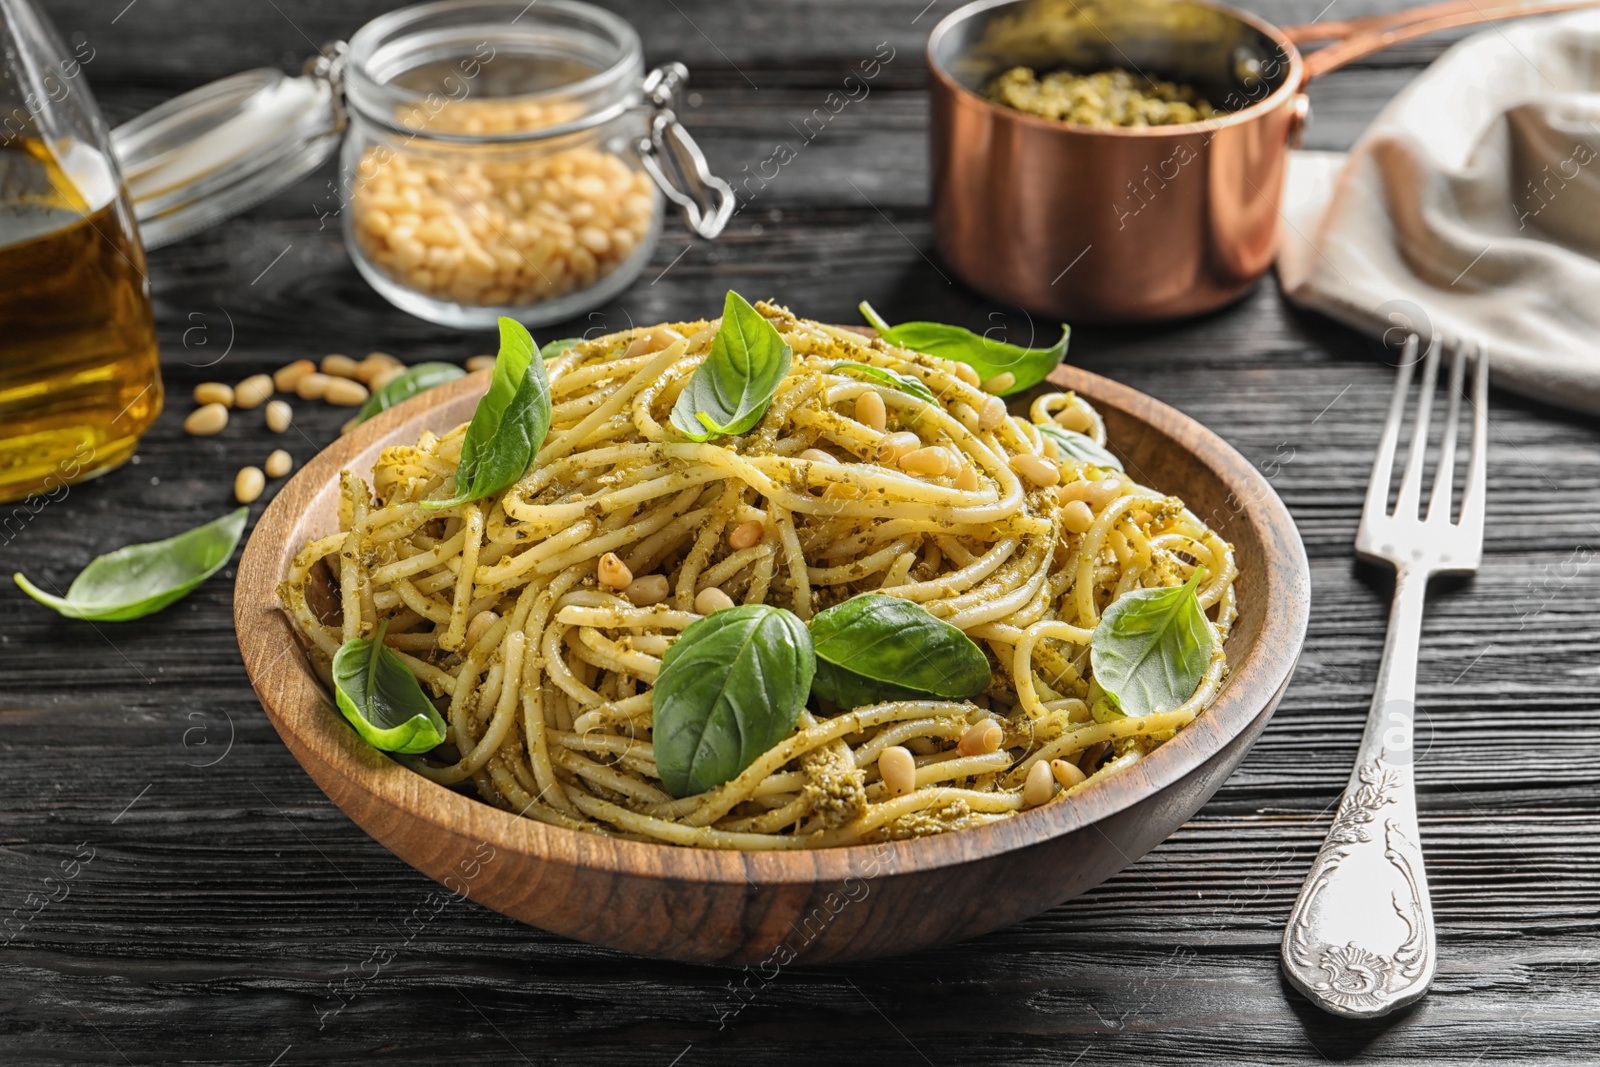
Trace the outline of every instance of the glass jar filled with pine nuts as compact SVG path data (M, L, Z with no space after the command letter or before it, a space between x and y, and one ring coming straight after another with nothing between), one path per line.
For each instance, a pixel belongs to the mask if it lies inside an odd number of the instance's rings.
M687 71L675 62L646 73L639 34L622 18L578 0L443 0L394 10L367 23L348 42L332 42L294 78L272 69L248 71L193 90L119 127L113 136L146 247L159 247L247 208L308 174L342 143L337 202L314 205L324 226L336 215L359 272L392 303L427 320L466 329L490 327L504 314L533 327L569 318L611 299L634 280L652 255L670 201L698 236L719 234L736 204L732 188L713 174L673 108Z
M399 10L370 22L351 39L342 72L349 126L342 151L342 220L349 250L360 272L390 301L420 317L461 328L488 327L503 314L533 326L569 318L614 297L637 277L654 250L668 197L683 208L692 228L708 238L720 231L733 207L732 189L709 173L698 150L675 118L672 101L687 72L675 63L645 75L640 37L625 21L596 7L571 1L450 0Z

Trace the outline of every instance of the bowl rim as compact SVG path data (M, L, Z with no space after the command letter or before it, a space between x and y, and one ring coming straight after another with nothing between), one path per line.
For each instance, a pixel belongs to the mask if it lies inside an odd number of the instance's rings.
M1141 127L1084 127L1037 116L995 103L959 82L936 56L936 48L958 24L995 8L1028 2L1024 0L973 0L942 18L931 32L925 51L925 61L936 82L948 91L981 105L997 116L1027 127L1081 137L1103 137L1125 139L1143 139L1217 132L1255 119L1274 109L1303 90L1305 80L1304 55L1283 30L1257 15L1214 0L1181 0L1186 3L1212 10L1248 25L1273 41L1289 59L1289 68L1283 82L1270 94L1244 108L1225 113L1224 117L1179 124Z
M287 544L303 506L364 452L416 433L428 413L486 390L491 372L486 369L420 394L364 423L317 454L280 489L258 520L239 561L235 590L235 630L244 664L265 711L296 760L322 785L306 756L319 757L348 784L445 836L469 834L496 847L551 862L649 881L663 876L715 885L786 886L844 879L879 866L882 844L774 851L723 850L634 841L558 827L526 818L435 783L366 745L346 723L309 667L300 640L276 598L283 565L301 546ZM1310 568L1294 521L1266 478L1240 453L1192 418L1140 391L1063 363L1047 380L1160 429L1212 471L1239 505L1238 518L1254 527L1267 564L1252 580L1269 605L1248 657L1231 667L1218 698L1204 713L1132 768L1076 795L1072 803L1048 804L984 826L894 842L894 874L924 873L1015 852L1099 823L1167 789L1217 756L1275 706L1293 675L1309 620ZM287 658L300 666L286 675L279 666Z

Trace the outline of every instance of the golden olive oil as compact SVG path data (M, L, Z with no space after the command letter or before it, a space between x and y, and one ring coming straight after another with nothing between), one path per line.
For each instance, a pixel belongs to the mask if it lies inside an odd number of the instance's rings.
M112 168L100 153L74 142L56 151L39 140L20 140L0 147L0 501L51 492L120 464L134 452L140 434L154 421L163 406L157 347L144 260L129 206Z

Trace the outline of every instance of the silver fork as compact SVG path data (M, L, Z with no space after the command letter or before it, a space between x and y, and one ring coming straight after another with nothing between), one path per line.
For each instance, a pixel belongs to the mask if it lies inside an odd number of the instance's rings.
M1452 522L1452 482L1464 375L1469 361L1465 345L1456 345L1450 371L1450 399L1434 486L1425 519L1417 518L1430 419L1442 345L1436 336L1426 354L1412 442L1393 514L1387 507L1393 461L1419 344L1415 334L1408 339L1369 485L1355 546L1361 557L1394 565L1396 581L1386 643L1367 724L1353 769L1331 829L1302 888L1284 936L1281 963L1289 980L1323 1010L1351 1018L1376 1018L1423 996L1436 971L1434 926L1418 833L1413 771L1413 727L1419 643L1428 578L1435 573L1476 571L1481 561L1485 505L1488 353L1479 346L1473 362L1473 437L1459 520Z

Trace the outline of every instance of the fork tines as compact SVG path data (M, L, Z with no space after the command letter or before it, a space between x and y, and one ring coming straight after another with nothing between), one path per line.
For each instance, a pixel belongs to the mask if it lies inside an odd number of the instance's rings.
M1474 553L1481 551L1487 442L1487 402L1488 352L1481 342L1452 344L1448 406L1426 518L1417 518L1427 455L1431 415L1444 343L1440 336L1433 336L1422 361L1423 370L1410 447L1393 512L1387 507L1395 453L1421 339L1414 333L1407 338L1364 505L1358 549L1391 560L1395 553L1393 535L1409 529L1455 528ZM1473 418L1472 444L1458 520L1451 521L1453 480L1463 387L1469 361L1473 368L1472 402ZM1475 565L1459 558L1448 562Z

